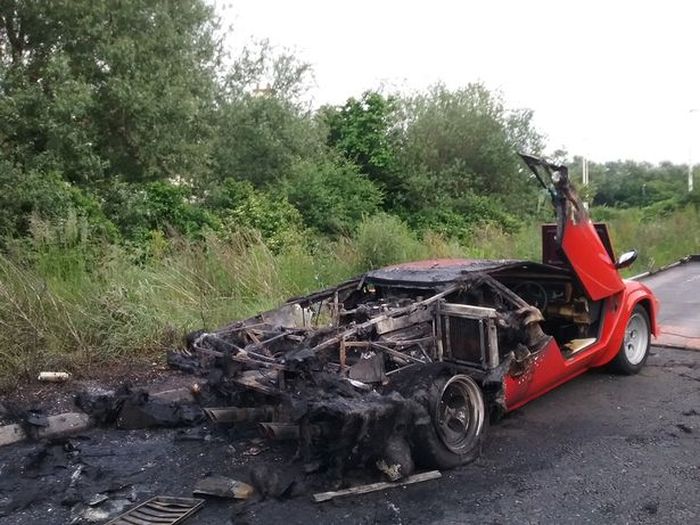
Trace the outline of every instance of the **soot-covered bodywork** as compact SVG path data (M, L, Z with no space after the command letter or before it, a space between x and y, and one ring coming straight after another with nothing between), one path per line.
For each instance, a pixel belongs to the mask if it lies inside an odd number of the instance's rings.
M656 300L642 284L621 280L604 227L592 224L569 182L566 169L526 155L524 160L550 192L557 212L557 224L543 229L543 262L452 259L415 262L375 270L329 289L291 300L278 308L212 331L189 334L189 351L201 367L210 367L210 384L234 406L246 409L264 408L265 419L298 428L299 454L309 468L329 468L340 477L348 466L374 464L392 480L411 474L416 463L431 467L446 468L470 461L477 455L490 418L516 408L586 370L616 360L628 343L628 321L634 317L640 339L647 321L647 332L655 332ZM545 183L541 170L552 180Z

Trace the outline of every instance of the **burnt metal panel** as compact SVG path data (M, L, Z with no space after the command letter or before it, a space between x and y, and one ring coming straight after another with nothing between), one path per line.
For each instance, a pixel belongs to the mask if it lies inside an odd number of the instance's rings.
M446 339L449 357L458 361L480 365L484 363L485 351L483 328L483 321L481 320L462 317L443 315L445 326Z
M439 307L439 313L437 326L438 338L438 345L442 344L445 350L444 358L465 364L474 365L483 368L494 368L498 366L499 362L496 320L498 315L495 309L470 305L450 303L442 303Z
M402 285L417 287L432 287L462 280L471 273L486 272L527 264L524 260L480 260L458 259L438 259L401 264L371 271L366 274L367 281L372 283L398 286Z
M108 522L106 525L175 525L181 523L190 516L199 510L204 503L204 499L194 498L171 497L163 496L156 496Z

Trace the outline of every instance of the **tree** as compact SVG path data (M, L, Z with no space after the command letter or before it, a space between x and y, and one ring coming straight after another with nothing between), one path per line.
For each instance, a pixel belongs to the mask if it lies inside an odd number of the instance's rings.
M524 215L531 212L537 188L520 173L521 163L516 152L524 150L537 154L544 141L532 126L532 112L525 110L508 111L498 94L493 93L481 84L471 84L462 89L450 90L440 83L427 91L406 99L403 104L401 127L404 131L398 160L400 172L404 178L405 194L401 197L406 219L419 215L430 217L428 222L441 229L434 221L442 217L449 217L452 224L457 216L464 217L463 230L469 223L498 222L505 226L512 224L512 215ZM430 211L430 209L450 207L455 213Z
M330 157L317 160L303 160L296 164L290 176L285 182L284 186L290 202L299 210L306 224L320 232L328 234L348 233L354 230L364 217L378 213L382 200L382 192L367 176L359 172L355 165L346 160L337 160Z
M389 199L400 191L401 179L397 173L396 158L397 136L396 124L398 101L395 97L386 97L375 91L367 91L359 99L351 98L342 106L338 108L329 107L323 108L320 113L328 126L328 144L336 149L358 166L361 172L365 174L383 190Z
M297 59L287 51L274 48L266 40L244 48L224 77L217 101L216 127L217 131L213 149L214 184L231 177L249 181L258 188L277 184L290 174L293 165L298 159L315 157L323 153L323 130L313 118L302 98L310 84L311 72L309 65Z
M58 0L47 2L32 0L1 0L0 10L0 149L7 158L26 169L52 170L62 173L67 180L81 185L96 184L102 180L118 177L133 182L177 177L193 178L207 171L210 157L211 115L214 99L217 46L214 36L215 21L212 8L202 0L156 1Z
M302 98L307 92L313 80L311 65L300 60L287 50L277 48L271 45L269 40L261 40L244 47L231 66L224 79L224 95L228 101L238 99L246 95L261 95L270 96L296 104L302 104Z
M217 118L217 134L213 156L214 162L214 184L231 177L249 181L259 188L278 183L290 174L292 167L297 160L321 155L323 148L322 135L313 120L288 101L267 95L258 96L243 94L238 98L221 103Z

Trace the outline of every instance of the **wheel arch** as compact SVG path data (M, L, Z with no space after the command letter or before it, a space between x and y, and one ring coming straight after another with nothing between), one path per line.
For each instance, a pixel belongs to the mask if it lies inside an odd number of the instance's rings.
M612 299L612 308L614 312L617 304L617 312L610 328L609 337L605 343L605 348L601 353L589 366L594 367L605 366L615 358L624 338L624 333L627 322L635 307L639 305L644 309L648 316L650 324L650 331L652 335L657 336L659 332L657 321L658 307L658 301L651 291L642 283L635 281L626 281L626 289L623 295Z
M654 336L658 336L658 329L656 320L656 316L655 307L651 299L647 297L641 299L634 305L632 309L637 305L642 306L645 310L648 316L650 323L650 328L651 332Z
M650 323L650 331L655 336L659 336L659 330L657 318L659 305L658 300L653 294L650 289L643 284L638 282L633 282L635 286L630 291L625 300L625 318L629 317L636 306L639 305L644 308L648 316Z

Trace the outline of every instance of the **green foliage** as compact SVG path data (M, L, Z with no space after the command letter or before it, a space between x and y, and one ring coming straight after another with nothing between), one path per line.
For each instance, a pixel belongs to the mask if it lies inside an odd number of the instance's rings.
M322 147L322 138L312 119L300 113L297 107L282 99L264 95L258 96L244 95L240 98L222 104L219 111L219 131L215 147L214 162L214 175L216 180L222 180L230 177L249 181L258 187L277 182L289 175L293 165L298 159L316 155Z
M409 260L421 258L421 246L415 234L406 223L395 216L384 214L379 214L365 220L359 225L355 239L359 262L362 267L369 268L374 268Z
M256 41L243 48L234 61L224 80L224 96L229 100L239 99L246 95L262 95L297 104L310 86L312 79L312 70L310 65L300 60L287 50L276 49L268 40Z
M481 84L470 84L466 88L452 91L441 85L434 86L427 92L407 100L404 110L406 117L405 143L401 152L402 167L414 173L419 170L432 176L440 193L459 195L469 190L478 195L498 195L504 197L525 187L523 179L518 173L521 166L516 154L520 148L537 149L541 140L530 124L531 114L526 112L511 113L507 111L500 97Z
M644 207L663 201L679 200L686 194L687 166L672 164L668 162L663 162L657 165L645 162L628 161L609 162L602 164L588 161L589 173L592 187L591 196L593 204L597 206L630 207ZM581 157L575 157L569 163L571 175L574 181L581 181Z
M291 203L297 207L303 216L305 224L323 233L344 233L351 232L363 217L376 213L382 200L382 193L366 176L359 173L354 165L347 162L325 159L318 161L302 161L296 164L285 185L285 189Z
M395 128L398 105L397 97L385 97L378 92L366 91L359 100L351 98L340 108L323 108L321 114L329 127L328 138L329 145L335 148L359 167L361 173L365 174L390 196L400 188L400 178L396 170L396 151L398 134Z
M219 228L219 220L205 209L192 202L193 197L188 185L177 185L164 181L159 181L140 185L121 183L110 186L110 190L105 197L104 209L111 220L116 224L127 239L143 242L148 241L152 231L161 231L173 234L180 233L195 236L200 235L205 228Z
M609 225L613 245L618 255L631 249L636 249L639 253L639 258L630 272L634 274L653 269L672 262L686 255L696 253L700 242L700 214L696 208L690 206L685 208L681 208L662 216L647 216L640 219L640 215L645 215L644 211L634 209L624 210L617 219L612 220Z
M521 148L536 152L541 147L542 139L534 130L531 123L532 114L527 111L508 112L499 96L489 91L482 84L470 84L467 88L451 91L440 85L404 101L404 136L399 155L400 171L405 174L402 214L409 216L418 215L423 223L448 234L464 232L469 224L495 222L509 229L513 228L513 215L522 217L533 209L536 202L536 187L520 174L521 163L516 154ZM464 217L463 223L457 219L458 214ZM446 222L440 226L441 216Z
M71 188L58 174L52 172L44 175L32 171L24 173L8 162L1 162L0 167L0 186L4 189L0 194L0 231L4 237L26 235L29 231L29 226L32 213L45 218L57 219L66 215L73 203Z
M53 172L42 173L34 170L24 172L10 163L0 161L0 187L4 188L0 195L0 238L12 238L30 235L32 221L46 220L60 223L67 220L72 216L87 220L86 226L93 236L114 240L117 234L116 229L106 218L96 197L64 180L59 173Z
M643 220L654 220L671 215L683 206L680 200L676 197L658 201L642 208L642 216Z
M474 231L492 223L507 232L518 231L522 222L504 210L501 204L497 201L469 193L465 193L457 198L447 198L435 207L425 208L407 217L413 227L419 230L437 232L449 238L467 239Z
M269 247L276 250L299 240L303 227L302 217L297 209L289 203L285 196L280 193L275 194L257 190L248 181L238 181L232 178L228 178L212 189L206 203L209 208L222 218L224 225L224 230L230 235L240 231L247 232L258 232Z
M212 9L201 0L139 2L131 0L115 4L106 0L60 0L49 2L17 0L3 2L0 33L0 148L8 153L12 161L26 169L53 170L61 172L68 180L83 185L117 174L134 181L195 176L207 170L210 142L204 139L211 134L211 118L215 81L212 70L216 57Z
M696 210L700 210L700 193L697 189L690 193L685 193L684 196L679 199L680 203L685 206L693 206Z

